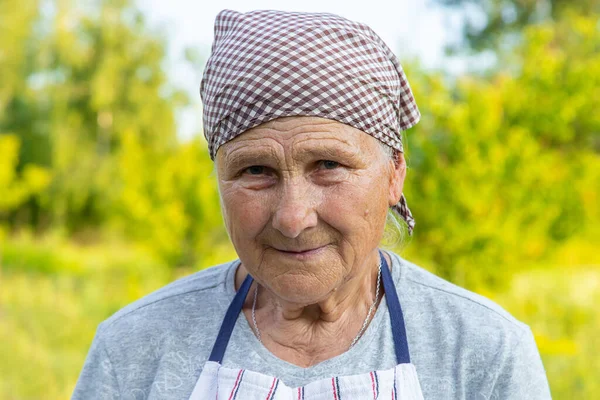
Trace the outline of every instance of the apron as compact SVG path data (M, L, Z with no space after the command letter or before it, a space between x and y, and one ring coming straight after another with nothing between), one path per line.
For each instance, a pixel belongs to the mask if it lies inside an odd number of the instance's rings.
M411 364L403 315L389 267L380 251L383 284L391 322L395 352L398 364L394 368L355 375L332 377L314 381L302 387L288 387L276 377L244 369L222 367L221 362L234 327L254 278L248 275L233 299L226 313L209 359L205 364L189 400L315 400L343 400L348 399L359 400L376 399L409 400L422 400L423 396L415 367Z

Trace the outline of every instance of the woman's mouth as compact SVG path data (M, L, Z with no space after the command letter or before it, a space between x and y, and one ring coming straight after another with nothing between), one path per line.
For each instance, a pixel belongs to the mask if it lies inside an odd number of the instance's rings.
M294 258L298 260L307 260L322 253L326 246L327 245L323 245L318 247L306 249L288 249L284 250L275 248L279 253L287 257Z

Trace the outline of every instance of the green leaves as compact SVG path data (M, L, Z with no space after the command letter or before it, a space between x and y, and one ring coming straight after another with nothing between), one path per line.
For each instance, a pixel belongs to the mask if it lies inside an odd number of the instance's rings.
M18 156L20 143L18 138L14 135L2 134L0 137L0 216L11 210L19 208L27 200L32 196L41 193L48 187L51 177L50 172L45 168L34 165L25 165L21 172L17 172Z
M412 246L406 250L409 256L422 260L450 279L471 287L486 285L498 286L505 282L506 269L550 259L559 246L577 238L597 239L599 203L593 188L600 188L600 162L597 145L600 130L599 95L600 80L599 60L600 37L597 33L597 16L573 16L558 24L547 24L529 28L525 34L526 40L518 49L520 67L517 73L509 74L499 71L489 78L461 77L455 82L445 83L441 76L412 71L409 75L424 121L408 132L408 154L409 170L405 189L417 223Z

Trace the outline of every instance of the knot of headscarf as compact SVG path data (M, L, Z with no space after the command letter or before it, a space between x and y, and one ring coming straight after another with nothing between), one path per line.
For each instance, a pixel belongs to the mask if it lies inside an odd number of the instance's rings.
M307 13L264 10L242 13L223 9L215 20L215 36L210 57L207 62L200 89L203 106L204 134L208 142L210 156L214 160L218 147L249 129L276 118L287 116L311 116L331 119L357 128L399 151L403 152L401 132L415 125L419 120L420 114L403 70L393 52L368 26L328 13ZM392 208L407 222L409 234L413 231L415 222L402 193L401 201Z

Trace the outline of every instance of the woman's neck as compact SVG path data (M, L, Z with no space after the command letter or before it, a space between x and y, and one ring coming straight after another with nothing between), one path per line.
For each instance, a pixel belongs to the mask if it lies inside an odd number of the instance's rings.
M307 367L329 359L345 352L361 329L369 310L375 298L377 282L379 257L378 252L374 252L375 257L370 257L362 265L353 267L354 273L342 284L333 290L327 298L314 304L304 305L293 304L283 301L263 286L259 286L255 312L256 323L260 332L263 345L279 358L298 366ZM255 329L252 317L253 298L257 283L254 283L244 305L244 313L250 325ZM249 273L241 264L236 274L236 289Z

